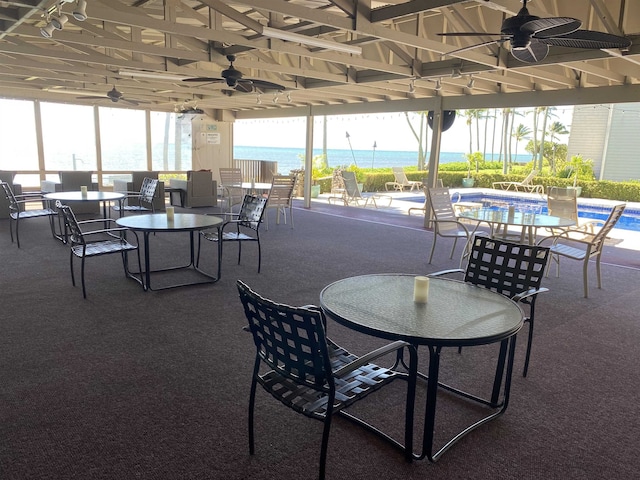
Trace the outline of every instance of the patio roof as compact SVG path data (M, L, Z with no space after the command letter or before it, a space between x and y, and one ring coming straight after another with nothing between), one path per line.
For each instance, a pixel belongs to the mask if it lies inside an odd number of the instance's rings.
M582 28L628 37L633 43L628 49L581 49L552 46L546 59L534 64L523 63L509 54L510 42L498 42L446 56L455 49L497 39L494 35L441 37L438 33L470 31L496 33L505 18L516 15L523 5L517 0L233 0L167 1L147 0L91 0L86 9L88 18L82 22L70 15L77 3L69 0L19 0L0 3L0 93L5 97L128 107L126 102L113 103L104 95L115 86L128 99L139 101L142 108L169 112L184 105L200 107L218 119L272 117L371 112L628 102L640 98L640 2L625 0L574 0L570 2L531 0L527 5L531 15L542 17L573 17L582 21ZM219 78L229 66L227 55L235 55L234 66L260 88L248 93L230 89L225 83L183 82L182 78L203 77ZM49 18L63 12L69 17L65 25L45 39L41 33ZM344 46L361 49L361 53L344 53ZM281 40L284 31L293 40ZM329 43L312 46L319 39ZM84 95L101 99L79 99Z

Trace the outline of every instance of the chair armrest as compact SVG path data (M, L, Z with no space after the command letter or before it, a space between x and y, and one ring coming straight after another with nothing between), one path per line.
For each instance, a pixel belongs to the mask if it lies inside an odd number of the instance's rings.
M541 245L548 240L552 240L553 245L557 244L560 239L564 243L572 243L581 244L587 246L592 245L592 240L577 239L566 236L567 235L554 235L545 237L539 241L537 245ZM581 232L581 234L592 238L596 236L596 235L589 232Z
M392 352L406 347L411 348L415 348L409 343L402 341L396 341L383 346L364 355L344 366L332 372L336 376L341 376L345 373L355 370L369 363L376 358L386 355Z
M538 289L536 289L532 288L532 289L522 292L512 297L512 300L518 302L530 297L535 296L540 293L548 292L549 290L548 288L542 287Z
M431 273L426 276L430 277L434 277L456 273L464 273L464 271L465 270L457 268L459 269L449 269Z

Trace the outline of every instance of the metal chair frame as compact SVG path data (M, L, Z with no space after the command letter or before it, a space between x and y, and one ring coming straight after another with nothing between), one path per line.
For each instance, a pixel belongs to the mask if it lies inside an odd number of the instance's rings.
M14 242L13 227L15 221L15 240L19 249L20 247L19 230L20 220L42 217L48 217L53 238L56 238L54 217L58 216L58 212L49 207L33 209L25 209L26 205L38 202L49 203L41 194L36 193L32 194L14 195L13 191L7 182L0 182L9 206L9 221L11 241Z
M527 376L533 337L536 299L538 294L549 290L541 286L550 255L550 248L546 247L525 245L503 241L482 236L475 236L472 241L469 258L466 269L453 269L429 274L435 276L454 273L463 273L465 282L480 286L501 294L517 302L528 305L530 313L524 318L524 322L529 324L528 338L523 373L523 377Z
M255 424L254 417L257 384L261 385L270 394L285 405L306 416L324 422L319 465L319 478L323 480L325 476L329 435L333 415L339 414L387 440L397 447L402 448L398 441L344 409L398 378L408 379L407 375L370 363L374 359L393 353L400 354L405 347L415 356L415 348L402 341L396 341L360 357L353 355L326 337L326 319L321 309L314 306L295 307L277 303L262 297L253 291L242 281L238 280L237 287L256 349L256 353L250 391L248 428L250 455L255 454Z
M222 241L221 250L225 242L238 242L238 265L241 261L242 243L247 242L257 242L258 252L258 273L260 273L261 267L261 248L259 230L266 207L267 197L248 195L244 195L244 199L238 214L230 213L222 214L230 218L224 222L219 230L208 230L200 232L198 243L198 248L196 266L199 265L201 242L202 238L209 241L218 242ZM228 226L232 230L235 226L235 231L225 231Z
M121 254L124 269L126 277L132 278L143 286L142 273L138 279L128 268L128 252L136 250L138 261L138 272L142 272L138 238L136 232L120 227L108 227L104 226L116 222L112 219L97 219L78 222L71 208L58 201L56 206L63 216L70 250L70 266L72 285L76 286L74 270L74 257L81 258L81 279L83 296L86 300L85 271L85 258L117 253ZM126 238L125 232L129 232L136 237L136 244L130 243ZM86 227L93 224L99 224L104 227L96 230L86 230Z
M153 178L145 177L143 181L139 192L132 192L127 194L121 203L122 206L118 205L112 206L113 210L119 211L121 217L126 212L155 212L154 199L159 180ZM130 204L132 200L134 203Z

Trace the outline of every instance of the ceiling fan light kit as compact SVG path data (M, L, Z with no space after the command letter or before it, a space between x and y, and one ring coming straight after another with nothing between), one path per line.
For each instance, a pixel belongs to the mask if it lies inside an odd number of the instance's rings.
M579 30L582 24L580 20L569 17L556 17L542 18L530 15L527 6L527 0L523 0L523 6L516 16L506 18L501 25L500 33L470 32L461 32L441 33L440 36L499 36L500 38L461 48L443 54L451 55L483 46L510 42L510 50L513 57L525 63L536 63L545 59L549 52L549 46L559 46L575 48L596 49L628 48L631 44L630 40L624 37L602 32L587 30Z

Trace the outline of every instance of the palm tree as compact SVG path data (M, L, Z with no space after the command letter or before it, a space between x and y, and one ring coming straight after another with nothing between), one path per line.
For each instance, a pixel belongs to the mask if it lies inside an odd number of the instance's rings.
M426 131L428 127L426 120L428 112L424 111L412 112L419 115L419 126L417 131L410 119L408 112L404 112L408 124L418 144L418 170L420 171L425 170L425 158L426 156L428 136Z
M530 128L521 123L517 126L515 130L511 135L516 141L515 148L515 157L517 160L517 155L518 145L520 141L524 140L529 138L529 135L533 132Z
M567 135L571 132L565 127L565 125L558 121L554 121L549 127L547 132L550 138L553 145L553 153L552 157L550 161L553 175L556 173L556 161L555 154L558 143L556 142L560 139L558 137L561 135Z

